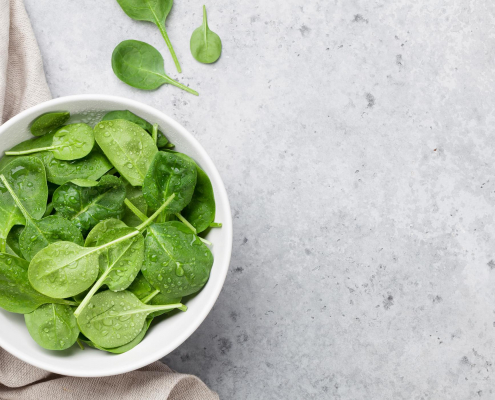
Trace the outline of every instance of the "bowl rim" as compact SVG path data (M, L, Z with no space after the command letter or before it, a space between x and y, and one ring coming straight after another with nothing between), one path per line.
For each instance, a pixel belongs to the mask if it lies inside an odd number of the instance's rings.
M98 372L94 374L89 371L67 371L66 367L60 367L46 363L27 353L18 353L16 348L0 336L0 346L14 356L38 368L62 375L78 377L100 377L116 375L136 370L159 360L176 349L192 335L207 317L216 302L223 287L228 271L231 259L233 236L232 217L229 199L222 179L213 162L206 151L193 135L183 126L163 112L147 104L120 96L93 94L84 94L59 97L33 106L19 113L0 126L0 137L19 121L31 115L33 119L47 108L63 104L67 102L89 101L102 102L116 102L126 109L130 108L139 109L151 115L155 114L168 123L188 141L192 143L202 158L202 163L207 164L210 178L218 184L219 191L214 194L225 204L225 218L222 222L222 230L225 230L227 241L221 245L226 258L221 270L221 274L216 281L211 282L214 286L212 295L205 302L200 313L196 318L193 324L189 325L187 329L183 331L180 338L170 345L159 348L145 356L137 358L135 362L129 362L124 365L115 364L112 370L104 373Z

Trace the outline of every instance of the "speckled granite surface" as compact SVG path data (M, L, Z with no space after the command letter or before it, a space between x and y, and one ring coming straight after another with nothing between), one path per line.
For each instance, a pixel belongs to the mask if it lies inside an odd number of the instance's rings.
M494 99L495 3L488 1L454 0L414 1L264 1L236 2L221 0L207 4L211 28L223 38L224 54L217 64L205 66L194 61L188 50L189 35L201 22L201 1L178 0L168 21L169 33L184 68L180 80L200 92L199 99L170 86L148 93L129 88L115 78L110 67L110 54L119 41L132 38L148 41L162 51L170 77L178 76L158 30L152 25L129 20L114 1L25 0L43 55L50 88L55 97L83 93L106 93L134 98L157 108L174 117L196 136L216 163L229 192L235 220L235 235L231 271L215 308L196 333L165 360L173 369L198 375L225 399L494 399L495 344L495 130Z

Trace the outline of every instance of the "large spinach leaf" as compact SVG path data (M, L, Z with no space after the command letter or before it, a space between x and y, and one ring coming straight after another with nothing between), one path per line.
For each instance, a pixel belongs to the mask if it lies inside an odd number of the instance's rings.
M158 151L156 146L149 134L143 129L137 125L129 121L120 119L121 120L104 121L97 124L94 130L96 141L117 170L123 176L134 186L142 186L145 177L153 158Z
M142 271L145 278L168 299L182 297L192 294L200 290L207 283L213 262L213 256L207 246L183 224L175 221L153 224L148 228L145 243L145 257Z
M152 306L144 304L134 295L128 291L115 292L109 291L105 291L95 295L84 309L77 319L80 328L83 334L94 343L99 346L106 348L113 348L125 345L130 342L140 334L142 330L148 315L156 311L180 308L183 312L187 309L181 303L157 306Z
M148 122L135 114L127 110L119 110L117 111L112 111L105 114L101 121L104 121L122 119L132 122L138 125L145 130L151 135L153 131L153 125ZM172 148L174 147L160 130L159 129L158 133L157 148Z
M172 194L176 195L173 201L167 208L165 212L169 214L179 213L191 200L197 180L197 170L195 162L188 157L180 153L162 152L158 152L155 156L145 177L143 187L143 194L148 205L153 209L158 208L163 202L167 198Z

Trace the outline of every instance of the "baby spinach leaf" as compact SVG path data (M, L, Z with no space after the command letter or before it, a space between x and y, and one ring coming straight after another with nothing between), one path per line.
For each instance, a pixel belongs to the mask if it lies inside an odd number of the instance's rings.
M70 119L70 114L67 110L62 112L50 112L43 114L38 117L31 123L30 128L31 133L35 136L42 136L46 134L56 130L66 123Z
M37 155L43 162L45 166L48 181L58 185L61 185L71 180L80 178L96 180L103 176L108 171L113 168L111 163L99 149L95 149L87 156L78 160L70 161L56 160L50 152L37 153Z
M193 56L196 60L202 63L212 63L218 60L222 51L222 43L220 37L209 29L207 19L206 7L203 5L203 21L202 26L196 29L193 33L190 40L190 49Z
M41 293L56 298L62 298L71 297L89 288L96 281L98 274L98 249L92 248L84 248L74 243L65 241L53 243L43 249L36 254L31 261L29 268L29 280L32 286Z
M134 207L144 216L146 216L148 212L148 207L143 195L141 187L135 187L125 180L124 181L124 185L126 189L126 198L125 203L126 205L123 218L121 219L129 226L138 226L143 220L136 216L135 212L133 212L129 207Z
M180 303L167 305L155 306L150 306L143 303L134 295L128 291L115 292L109 291L105 291L95 295L84 309L77 319L80 328L83 334L94 343L99 346L106 348L113 348L125 345L130 342L139 335L143 328L147 316L155 311L173 309L178 308L185 311L186 307Z
M21 157L12 161L4 168L2 172L6 180L12 187L15 193L24 201L24 205L30 214L38 218L42 217L45 210L48 194L46 179L45 170L41 161L33 157ZM21 225L25 224L25 219L23 215L16 205L11 195L5 186L0 180L0 251L5 251L6 241L7 236L11 228L15 225Z
M99 262L100 276L74 313L76 317L81 313L98 289L104 285L113 291L121 291L127 288L133 281L140 270L142 265L144 253L144 239L142 235L138 235L117 246L110 247L100 254ZM114 221L112 229L96 229L102 233L94 235L90 238L90 242L95 241L96 246L104 245L135 231L135 229L128 227L121 221L115 220L110 221ZM101 224L109 225L105 220Z
M143 303L153 305L161 305L172 304L181 302L181 297L176 297L169 299L158 290L151 286L142 273L139 273L136 278L133 282L128 288L128 290L138 297ZM157 311L151 314L149 314L153 317L157 317L163 314L172 311L170 310L164 310L160 311Z
M27 328L32 338L42 347L49 350L65 350L72 346L77 340L79 333L79 329L77 325L77 321L73 314L73 310L70 306L58 304L45 304L34 311L24 316Z
M117 0L125 13L134 20L148 21L154 23L159 29L170 51L178 72L181 73L181 68L178 60L165 28L165 21L169 14L173 5L173 0Z
M134 186L142 186L144 178L155 155L158 151L156 146L149 134L143 129L134 123L120 119L121 120L104 121L97 124L94 130L96 140L105 154L113 164L118 171L123 176Z
M189 223L193 225L197 233L202 232L208 228L215 218L215 203L214 194L211 182L207 174L197 165L197 181L191 201L181 212L181 214Z
M16 151L12 150L5 152L6 155L14 156L23 155L45 151L50 151L53 155L55 159L62 160L74 160L82 158L88 155L91 151L94 145L94 136L92 128L88 124L79 123L65 126L57 130L52 137L52 143L48 146L33 148L26 150L20 150Z
M33 311L43 304L51 303L55 303L71 305L75 305L75 303L61 299L55 299L45 296L34 289L30 284L28 278L28 269L29 263L23 259L4 253L0 253L0 307L10 312L25 314Z
M117 111L112 111L106 114L102 119L102 121L114 120L119 119L123 119L134 123L138 125L145 130L151 135L153 131L153 126L149 122L145 120L133 113L127 110L121 110ZM157 148L170 148L174 147L159 129L158 134Z
M175 221L153 224L148 228L145 243L145 257L142 271L145 278L168 299L190 295L200 290L207 282L213 262L213 256L207 246L183 224Z
M34 219L27 210L8 182L4 175L0 175L0 179L11 195L16 205L22 213L26 221L25 227L20 235L19 240L20 249L25 259L29 261L42 249L54 242L63 240L83 244L83 238L81 233L74 224L59 216L49 216L42 219Z
M126 195L126 191L124 185L120 179L111 175L105 175L100 180L96 186L88 186L88 179L83 182L75 181L86 186L79 186L75 183L71 182L66 183L58 188L53 195L53 204L55 209L59 215L69 220L74 222L78 229L85 233L98 224L99 221L109 218L122 218L124 211L124 202Z
M112 56L112 67L116 76L125 83L133 87L144 90L154 90L166 83L171 84L197 96L197 92L167 76L164 69L164 60L160 53L152 46L144 42L133 40L127 40L120 43L114 50Z
M95 145L93 151L86 157L76 160L71 161L57 160L51 152L45 151L31 155L40 159L45 166L47 178L48 182L58 185L62 184L73 179L82 178L97 180L113 167L103 154L97 145ZM50 146L52 142L55 131L40 137L22 142L11 149L13 151L21 151ZM20 156L5 156L0 159L0 171L4 169L10 162Z
M165 210L167 214L178 213L191 201L196 183L197 177L197 171L195 162L188 157L180 153L162 152L158 152L155 156L150 166L143 183L143 194L148 205L153 209L158 208L163 202L167 198L173 193L176 195L173 202Z

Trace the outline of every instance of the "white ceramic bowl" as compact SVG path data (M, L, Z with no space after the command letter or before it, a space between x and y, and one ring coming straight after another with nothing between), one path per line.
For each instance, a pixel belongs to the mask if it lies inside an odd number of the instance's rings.
M230 207L226 191L217 169L203 148L187 130L171 118L156 109L138 102L119 97L100 95L79 95L55 99L35 106L19 114L0 127L0 153L31 137L28 127L32 120L41 114L51 111L66 110L71 112L71 121L86 122L94 125L104 113L114 110L129 110L152 123L158 123L160 128L175 145L176 149L192 157L203 168L210 178L214 189L216 204L216 221L223 224L222 229L212 229L206 238L213 243L212 249L214 261L209 281L200 293L188 302L188 311L173 316L153 326L139 345L130 351L121 355L115 355L92 349L81 350L76 346L61 352L44 350L33 341L26 328L23 315L10 313L0 309L0 346L18 358L35 366L55 373L81 377L99 377L119 374L131 371L149 364L167 355L184 342L199 326L209 313L218 297L224 283L230 262L232 243L232 221Z

